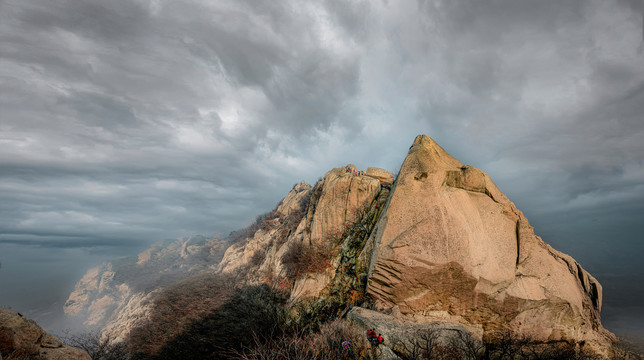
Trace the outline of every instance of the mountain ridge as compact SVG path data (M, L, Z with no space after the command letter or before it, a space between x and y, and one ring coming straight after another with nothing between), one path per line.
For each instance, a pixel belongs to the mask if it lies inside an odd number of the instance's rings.
M214 239L204 240L189 251L189 239L175 244L170 257L184 260L196 254L209 261L190 267L178 261L177 280L198 274L226 274L245 284L266 284L289 293L289 304L304 303L331 311L323 315L330 319L347 314L350 306L363 306L403 321L418 324L438 322L463 326L476 338L483 340L507 331L542 341L575 342L605 357L615 337L602 327L600 317L602 298L602 286L571 257L552 248L536 235L527 219L483 171L460 163L428 136L420 134L414 141L396 178L385 170L373 168L361 172L352 164L330 170L313 186L302 182L295 185L273 211L258 218L255 224L236 233L234 243ZM112 338L125 340L130 332L147 320L165 286L159 277L150 282L147 291L137 291L125 280L110 293L101 290L102 281L115 283L108 267L88 274L80 281L65 307L68 314L87 317L93 324L102 325ZM139 254L136 266L149 266L156 248Z

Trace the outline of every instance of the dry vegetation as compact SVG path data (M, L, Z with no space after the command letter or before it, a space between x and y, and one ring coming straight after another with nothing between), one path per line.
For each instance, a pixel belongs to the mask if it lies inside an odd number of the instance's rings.
M153 354L140 352L134 359L223 359L234 358L234 354L242 350L245 345L258 341L263 343L274 337L283 335L285 329L284 322L285 316L284 305L286 298L283 294L274 291L266 285L246 286L235 291L231 298L216 309L185 326L180 333L162 344L161 348Z
M332 244L325 246L316 246L306 245L302 243L295 243L285 252L282 258L282 262L286 269L288 279L294 280L307 273L318 273L323 272L330 268L330 261L335 254L335 250Z
M372 350L361 331L344 320L337 320L323 325L318 333L310 334L296 332L273 338L266 342L255 341L254 346L245 349L237 355L238 359L247 360L265 360L272 359L295 360L327 360L350 359L368 359L373 358Z
M91 331L80 334L71 334L68 330L61 339L65 344L85 350L93 360L123 360L128 359L129 356L125 344L113 342L109 336L102 337L99 331Z
M488 338L483 342L476 340L465 332L455 331L446 339L441 334L443 330L430 328L407 334L404 340L398 341L391 345L395 353L403 360L422 360L426 359L451 360L469 359L474 360L514 360L518 359L531 360L598 360L603 358L596 354L583 343L560 341L542 342L508 332L502 332ZM628 359L635 360L640 359L637 355L621 351L615 347L611 359Z
M156 299L148 321L144 324L134 329L131 334L127 345L130 353L137 354L143 358L157 353L170 341L181 334L190 323L198 320L221 306L232 298L236 290L237 279L231 276L219 275L198 275L177 283L161 292Z

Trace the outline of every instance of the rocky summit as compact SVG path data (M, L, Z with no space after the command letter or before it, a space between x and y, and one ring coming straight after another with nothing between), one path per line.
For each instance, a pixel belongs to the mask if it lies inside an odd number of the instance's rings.
M274 210L257 217L256 222L222 240L196 237L156 246L134 258L107 263L89 271L77 285L66 304L66 313L83 318L87 324L102 325L104 335L118 341L130 341L131 347L144 350L144 358L165 354L168 359L186 349L167 347L183 338L185 344L195 338L209 338L203 333L217 330L199 323L207 316L211 325L218 308L232 309L240 290L266 285L286 298L287 325L316 331L325 322L345 317L358 327L379 329L390 340L383 354L395 358L411 346L412 333L435 334L444 347L454 343L454 337L464 343L493 344L509 337L533 344L561 344L567 349L609 358L615 337L601 326L602 286L571 257L550 247L536 234L526 218L483 171L460 163L428 136L419 135L412 144L396 178L390 171L371 167L361 171L351 164L330 170L313 186L303 182L296 184ZM141 342L143 335L156 339L153 347Z
M482 170L458 162L428 136L420 135L415 140L402 166L391 195L370 239L373 243L368 276L367 294L373 299L375 310L395 314L398 318L417 323L443 321L467 325L484 335L506 330L544 341L571 340L592 342L600 348L613 336L601 327L600 316L602 297L602 286L572 258L552 248L536 235L525 217Z

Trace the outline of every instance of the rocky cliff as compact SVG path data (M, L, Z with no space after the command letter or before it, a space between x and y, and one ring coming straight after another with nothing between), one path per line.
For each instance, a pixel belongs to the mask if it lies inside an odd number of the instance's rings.
M527 219L494 184L483 171L462 164L448 154L431 138L423 135L416 138L403 164L385 209L370 239L369 279L366 292L373 299L375 309L396 315L399 319L420 323L440 320L479 328L485 336L506 330L543 341L570 340L605 344L612 335L602 328L599 316L602 302L602 286L571 257L555 250L536 236Z
M337 243L346 225L356 220L360 212L372 202L381 189L381 179L390 184L394 175L382 169L369 168L369 174L358 172L354 165L332 169L313 187L304 182L295 185L273 211L258 217L257 221L246 229L240 230L225 241L196 237L185 239L166 245L157 245L141 253L138 257L105 263L88 271L78 283L65 304L66 314L84 319L86 325L100 326L113 340L123 340L132 329L145 321L163 288L181 279L200 273L243 274L243 279L237 280L247 284L269 283L287 290L296 289L292 294L294 300L317 296L333 277L334 271L329 263L329 254L334 250L330 243ZM304 256L297 251L304 251L309 255L309 249L317 249L318 263L301 268L291 263L284 263L286 258L297 262Z
M90 360L89 354L83 350L65 345L57 338L47 333L34 321L10 309L0 307L0 360L4 357L11 359L65 360Z
M301 299L319 295L320 291L327 285L335 273L331 266L313 269L301 274L292 274L284 260L293 254L293 249L312 248L321 251L333 252L332 246L340 244L342 234L347 225L356 221L360 213L371 204L382 189L380 180L375 174L367 175L358 171L354 165L350 164L344 167L331 169L313 188L302 182L293 188L277 208L278 213L272 225L259 230L249 240L232 245L225 253L218 270L224 273L230 273L257 262L257 270L248 272L247 280L281 282L288 286L294 299ZM385 170L370 168L374 172L385 178L393 179L393 175ZM295 204L294 199L298 199L299 207L286 204ZM258 261L258 253L265 257ZM284 228L287 223L291 223L290 228Z

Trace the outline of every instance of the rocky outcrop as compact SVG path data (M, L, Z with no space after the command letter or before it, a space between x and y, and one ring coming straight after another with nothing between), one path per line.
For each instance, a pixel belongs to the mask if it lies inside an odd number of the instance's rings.
M474 327L466 327L460 324L436 321L425 323L419 323L404 321L394 316L359 307L354 307L347 314L347 319L360 328L365 332L369 329L376 329L378 334L382 335L385 340L382 346L392 349L411 348L413 339L419 342L430 340L432 341L434 346L451 346L455 338L461 337L467 340L476 341L480 342L481 332L480 328ZM426 336L431 335L431 339ZM478 334L478 340L475 338Z
M392 173L383 169L371 167L368 167L365 173L366 176L371 177L378 179L383 186L391 186L394 181L394 177Z
M322 181L322 188L320 196L308 219L310 223L306 225L310 232L310 243L315 244L322 244L331 238L339 236L347 224L356 220L361 210L373 200L380 188L380 180L364 175L355 175L345 170L355 168L352 164L346 167L336 168L326 173Z
M64 306L65 314L83 319L85 325L92 326L104 326L117 314L128 308L128 304L158 288L164 286L191 275L206 271L212 271L222 257L227 245L224 241L196 236L165 244L157 244L142 252L138 256L105 263L89 270L75 286Z
M304 183L297 184L281 202L276 211L278 216L264 220L264 225L245 241L230 245L219 266L219 272L230 273L245 268L250 279L256 282L267 280L267 273L274 282L285 278L287 272L282 260L291 247L302 244L315 247L327 247L340 242L340 237L347 225L355 221L380 191L381 183L376 177L368 176L356 169L354 165L350 164L344 167L332 169L312 188ZM305 274L294 282L291 294L293 300L318 296L335 274L332 268L319 273ZM381 169L371 168L373 173L385 178L389 177L393 178L393 174ZM296 214L301 215L296 227L286 230L284 224L293 221ZM302 203L302 199L308 199L307 203ZM254 269L248 269L249 263Z
M422 135L416 138L402 166L388 202L367 246L370 255L367 293L374 301L376 310L391 311L407 321L425 323L439 320L471 326L480 326L485 334L508 329L538 340L559 340L590 341L603 345L612 335L602 328L599 316L602 300L601 285L572 258L553 249L536 236L527 219L494 184L483 171L462 164L452 157L429 137Z
M11 358L16 358L20 356L24 358L44 360L90 360L90 356L83 350L65 345L57 338L47 333L34 321L10 309L4 308L0 308L0 359L4 356Z
M303 181L294 186L289 192L285 198L281 201L277 208L277 212L285 216L291 215L295 211L299 210L301 207L301 202L305 200L307 196L310 192L312 188L309 184Z

